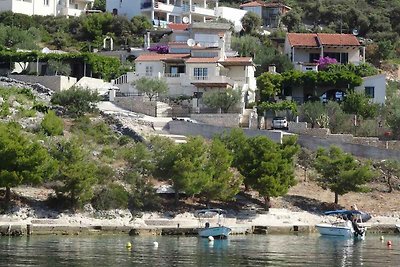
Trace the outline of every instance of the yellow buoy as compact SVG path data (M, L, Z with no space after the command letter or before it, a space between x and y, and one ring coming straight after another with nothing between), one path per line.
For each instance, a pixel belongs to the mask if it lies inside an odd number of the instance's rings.
M126 247L127 248L131 248L132 246L131 242L127 242Z

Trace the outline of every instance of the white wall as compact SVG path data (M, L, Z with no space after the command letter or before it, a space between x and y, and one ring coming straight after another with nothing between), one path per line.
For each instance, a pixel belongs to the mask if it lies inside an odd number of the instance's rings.
M208 68L208 77L213 77L218 76L220 75L219 68L216 63L187 63L186 66L186 74L190 76L194 76L194 68Z
M215 11L217 16L228 20L235 24L235 30L236 32L236 27L242 27L241 20L243 17L248 11L246 10L239 9L227 7L219 7L215 9Z
M144 61L140 62L135 62L135 71L138 75L143 76L146 74L146 66L151 66L152 68L152 76L158 76L158 73L164 74L164 66L163 62L159 61Z
M262 9L259 5L258 7L243 7L243 11L244 10L255 13L261 17L262 17Z
M374 95L373 102L376 103L380 104L384 104L386 99L386 78L385 74L378 74L380 75L376 75L363 78L363 83L359 86L355 88L355 92L356 91L364 93L365 91L365 87L374 87Z
M125 16L129 19L130 19L134 16L142 14L141 13L141 3L144 1L142 0L106 0L106 11L111 12L115 9L119 10L118 11L118 15Z

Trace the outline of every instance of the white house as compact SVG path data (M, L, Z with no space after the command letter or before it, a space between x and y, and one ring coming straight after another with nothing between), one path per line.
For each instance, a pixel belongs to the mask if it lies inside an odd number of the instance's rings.
M233 8L223 7L219 7L218 0L133 0L106 0L106 10L116 15L126 16L130 20L133 16L142 15L147 17L153 24L156 27L166 28L168 23L181 23L204 22L215 19L218 17L224 18L232 22L238 30L241 26L240 20L247 11Z
M379 104L384 104L386 99L386 75L384 74L379 74L372 76L364 77L361 85L357 87L355 87L355 91L364 93L369 97L370 97L373 102Z
M252 12L258 15L262 20L263 26L270 28L275 28L279 27L282 16L286 14L287 12L291 10L291 7L278 2L267 2L260 0L256 0L254 1L249 1L246 3L240 5L240 8L246 11Z
M358 64L361 62L365 62L365 47L361 45L356 37L350 34L338 34L316 33L288 33L286 36L284 48L284 52L292 62L296 69L304 71L309 70L316 70L316 66L315 61L322 57L327 57L334 58L339 62L343 64L351 63Z
M90 9L94 1L95 0L0 0L0 11L11 11L15 13L30 15L53 16L79 16L86 11Z

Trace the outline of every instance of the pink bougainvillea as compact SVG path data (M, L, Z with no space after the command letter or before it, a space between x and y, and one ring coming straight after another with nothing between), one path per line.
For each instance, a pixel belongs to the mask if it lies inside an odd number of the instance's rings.
M324 69L328 66L332 64L336 64L338 63L336 59L335 58L331 58L327 56L328 57L321 57L317 60L314 61L318 64L318 68L321 70Z
M155 52L156 52L160 54L168 54L169 52L169 47L166 45L156 45L154 46L153 46L147 49L150 51Z

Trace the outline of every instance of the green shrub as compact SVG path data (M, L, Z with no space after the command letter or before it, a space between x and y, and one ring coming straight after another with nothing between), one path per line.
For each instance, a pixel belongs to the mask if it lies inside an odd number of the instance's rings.
M100 99L97 92L93 92L89 90L76 87L72 87L72 88L58 92L53 95L51 99L51 104L59 105L63 106L66 110L67 115L74 117L79 117L83 116L86 112L93 112L96 108L96 104Z
M95 196L92 200L92 204L95 209L100 210L104 210L124 208L128 208L129 197L129 193L125 190L123 186L116 184L110 184L101 190L100 190Z
M39 102L35 102L32 108L33 109L38 111L39 112L43 113L47 113L49 109L49 108L45 103Z
M129 137L125 135L122 135L118 140L118 145L123 146L124 146L130 143L132 139Z
M21 107L20 109L19 107L19 111L20 117L24 118L29 117L35 117L36 115L36 110L34 109L26 109Z
M6 102L4 102L0 107L0 117L6 117L11 114L10 109L10 107L8 103Z
M107 147L103 149L101 153L101 156L104 156L109 158L112 159L114 158L115 154L114 150L108 147Z
M50 110L45 116L42 122L41 123L41 127L46 134L51 136L58 135L62 135L63 133L63 129L64 127L62 119L57 116L54 111Z

